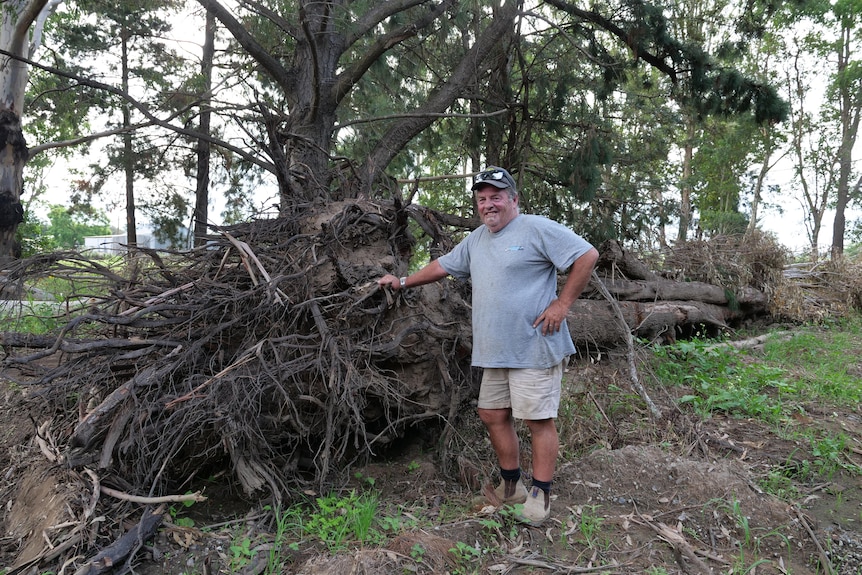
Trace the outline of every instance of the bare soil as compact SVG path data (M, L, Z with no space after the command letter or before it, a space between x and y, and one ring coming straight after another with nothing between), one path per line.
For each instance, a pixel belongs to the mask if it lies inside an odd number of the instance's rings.
M605 356L582 359L570 366L564 392L567 399L560 415L561 457L554 485L551 518L540 528L515 523L510 514L483 505L478 497L483 485L496 481L494 457L477 417L468 417L457 432L461 449L441 458L435 444L442 429L423 423L414 436L390 446L372 461L349 471L350 480L340 489L373 489L380 497L378 518L397 518L402 528L388 531L379 543L348 542L343 549L330 549L310 536L278 546L284 573L304 574L477 573L659 573L855 574L862 572L862 478L845 472L826 478L802 472L815 458L805 443L794 440L795 433L814 423L851 437L846 463L862 464L862 419L859 412L809 404L803 415L778 430L757 421L716 416L703 420L676 407L675 399L689 390L660 388L648 381L648 391L665 416L653 421L640 398L630 387L622 361ZM0 423L0 564L11 573L73 573L91 557L85 550L109 533L127 531L144 505L126 502L123 525L104 511L118 508L96 497L87 474L51 463L50 437L39 443L35 427L48 414L34 413L32 400L23 407L21 389L5 382ZM203 488L208 499L187 509L174 505L155 536L144 542L132 562L97 572L156 574L262 573L273 549L276 527L264 501L249 501L238 488L220 482L217 472ZM780 477L787 496L782 500L764 489L764 479ZM69 528L71 507L90 511L80 528ZM524 473L529 476L529 441L521 442ZM73 557L67 564L49 562L52 549L57 557ZM34 565L27 558L43 557Z

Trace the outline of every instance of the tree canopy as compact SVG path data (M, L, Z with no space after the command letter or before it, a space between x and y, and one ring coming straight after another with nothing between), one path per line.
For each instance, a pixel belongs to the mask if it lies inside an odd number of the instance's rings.
M523 208L567 222L596 242L606 239L663 244L665 225L677 223L683 240L696 212L707 225L706 234L745 229L750 217L743 213L746 172L765 160L764 132L789 118L789 100L780 96L776 73L763 63L762 51L779 49L765 40L791 29L790 18L779 18L783 4L727 1L671 7L634 0L594 3L588 8L562 0L536 4L516 0L497 4L392 0L384 2L274 2L201 0L144 6L68 0L47 22L44 57L29 62L36 71L27 106L66 131L57 133L70 144L90 139L92 132L119 136L127 181L151 179L151 200L125 195L131 225L136 211L147 207L157 220L175 228L190 223L197 193L196 220L211 219L203 208L214 198L235 218L248 216L249 198L269 188L282 215L310 201L360 197L392 198L402 203L419 202L468 219L473 213L463 177L489 164L505 165L519 179ZM118 75L94 65L113 49L92 24L109 17L120 29L134 11L136 28L159 32L154 36L139 35L141 63ZM211 147L214 161L208 188L200 184L193 152L201 141ZM160 25L182 20L181 49L167 53ZM215 20L216 34L208 73L201 52L207 14ZM97 193L109 166L120 166L118 156L87 175ZM103 120L111 110L124 112L123 122Z

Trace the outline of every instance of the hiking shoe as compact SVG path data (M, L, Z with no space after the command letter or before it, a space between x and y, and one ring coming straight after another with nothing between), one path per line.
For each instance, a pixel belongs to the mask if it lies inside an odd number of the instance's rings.
M522 521L531 525L537 526L544 522L550 515L550 494L535 486L531 489L523 506L523 510L517 518Z
M500 484L493 490L496 497L499 501L499 505L514 505L524 503L527 499L527 491L521 479L514 481L501 480Z

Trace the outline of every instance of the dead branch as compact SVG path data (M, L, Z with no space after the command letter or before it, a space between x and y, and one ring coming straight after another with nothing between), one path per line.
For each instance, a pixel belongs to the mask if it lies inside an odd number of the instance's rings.
M662 415L661 411L658 407L652 400L645 388L640 382L636 366L634 342L631 332L619 306L614 298L599 279L595 271L592 273L592 283L606 299L614 312L615 318L623 333L627 351L626 355L630 381L633 387L645 402L654 418L660 419Z
M800 523L805 529L808 534L811 538L817 549L820 560L820 564L828 575L834 575L834 570L832 564L827 554L819 540L816 536L807 519L803 513L795 506L791 506Z
M201 502L208 499L199 492L188 494L153 497L132 495L102 485L100 489L103 494L126 501L143 504L154 505L165 503L188 502Z
M145 541L151 538L157 530L163 519L163 513L159 510L152 512L145 510L139 522L110 546L94 556L76 571L74 575L95 575L107 572L126 558Z

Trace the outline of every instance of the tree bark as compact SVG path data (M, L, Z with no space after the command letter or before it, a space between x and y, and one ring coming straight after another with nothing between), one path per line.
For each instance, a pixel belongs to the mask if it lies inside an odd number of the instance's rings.
M728 307L696 301L665 301L647 302L619 301L619 306L628 327L636 338L671 343L681 336L689 336L702 332L704 336L715 336L732 321L748 316L746 312L733 310ZM567 317L568 326L577 347L581 349L597 348L604 349L618 347L626 338L610 304L604 301L579 299L572 307Z
M194 226L194 246L201 246L205 244L207 231L209 186L210 182L210 154L211 144L207 139L199 138L197 142L197 185L195 197ZM205 38L202 56L202 74L204 78L204 90L206 95L201 103L199 131L204 134L210 134L211 120L210 97L212 86L212 74L214 53L215 27L215 18L211 11L206 12Z
M21 254L15 238L18 226L23 220L23 207L20 201L23 190L23 169L29 155L22 130L21 118L28 75L27 65L14 57L2 56L0 60L0 269ZM9 0L4 2L0 17L0 49L21 58L28 57L32 48L28 44L28 33L31 26L39 17L49 0Z

